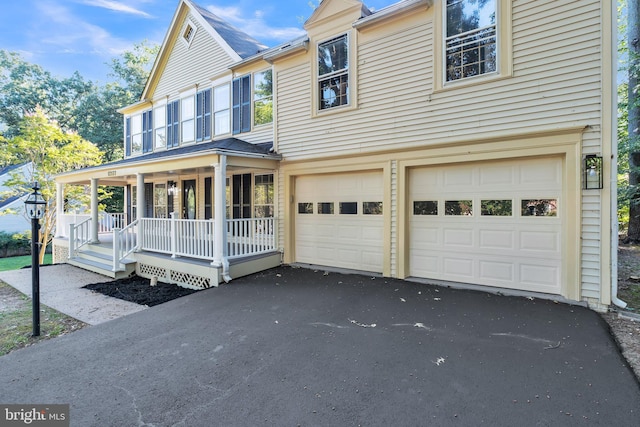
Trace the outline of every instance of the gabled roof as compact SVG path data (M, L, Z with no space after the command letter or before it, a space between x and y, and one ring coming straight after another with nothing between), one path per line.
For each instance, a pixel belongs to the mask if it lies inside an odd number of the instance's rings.
M5 208L12 204L13 203L21 199L24 195L14 195L16 196L12 196L5 199L0 199L0 210Z
M204 28L220 45L234 61L240 61L254 55L260 51L267 49L267 46L259 42L247 34L229 24L208 10L190 0L180 0L157 56L140 99L142 101L146 100L153 88L153 83L162 72L185 20L190 11L193 15Z

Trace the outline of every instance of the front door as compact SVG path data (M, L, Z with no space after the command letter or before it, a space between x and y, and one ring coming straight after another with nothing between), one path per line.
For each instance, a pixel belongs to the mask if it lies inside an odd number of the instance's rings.
M184 219L196 219L197 214L196 205L196 180L184 180L183 183L182 217Z

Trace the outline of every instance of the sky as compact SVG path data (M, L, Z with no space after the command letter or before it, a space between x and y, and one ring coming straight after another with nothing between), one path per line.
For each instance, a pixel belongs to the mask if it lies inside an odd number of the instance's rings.
M25 61L39 65L59 78L70 77L76 70L86 79L103 84L109 81L109 62L145 39L154 44L161 44L178 4L179 0L2 0L2 12L0 16L0 49L19 53ZM223 19L270 47L303 35L302 24L314 12L311 3L318 4L317 0L194 0L198 4L208 9ZM363 0L370 9L379 10L400 0Z

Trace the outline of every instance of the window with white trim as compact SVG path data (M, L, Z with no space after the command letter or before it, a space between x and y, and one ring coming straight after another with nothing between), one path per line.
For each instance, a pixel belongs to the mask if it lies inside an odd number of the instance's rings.
M230 111L230 87L228 83L214 88L213 106L214 124L214 134L216 136L230 133L231 130L230 125L230 120L231 116Z
M254 74L254 124L257 125L272 123L273 119L273 96L272 71L271 69Z
M157 149L165 148L167 143L166 138L166 107L167 106L163 105L154 109L154 117L153 121L154 123L155 133L154 138L155 144L154 148Z
M318 90L319 110L324 110L349 104L349 39L347 33L340 36L318 44Z
M445 14L445 80L449 82L495 72L497 71L497 25L496 0L447 0Z
M142 114L137 114L131 117L131 154L140 154L142 151Z
M195 136L194 132L195 126L194 95L181 99L181 142L184 143L191 142L195 140Z
M197 28L193 23L189 21L185 26L182 33L182 39L188 48L189 47L193 41L194 38L196 33Z

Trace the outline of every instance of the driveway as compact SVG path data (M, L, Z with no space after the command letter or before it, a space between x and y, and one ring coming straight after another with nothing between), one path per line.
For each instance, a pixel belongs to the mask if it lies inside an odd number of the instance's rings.
M546 301L443 288L388 279L291 268L280 268L233 281L219 288L207 290L15 352L0 358L0 403L70 403L72 426L249 426L262 425L345 426L358 425L391 426L636 425L640 416L640 387L616 347L601 316L585 308Z

